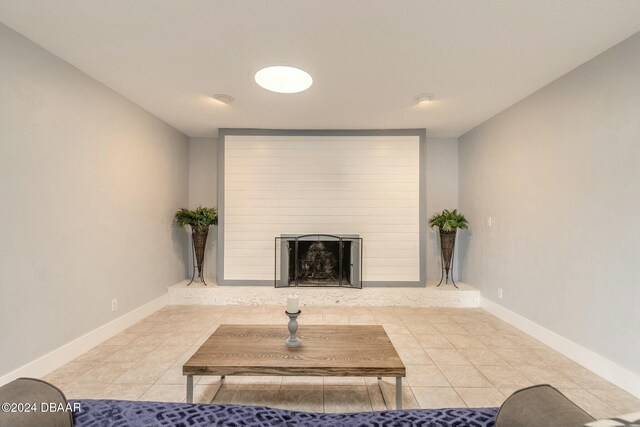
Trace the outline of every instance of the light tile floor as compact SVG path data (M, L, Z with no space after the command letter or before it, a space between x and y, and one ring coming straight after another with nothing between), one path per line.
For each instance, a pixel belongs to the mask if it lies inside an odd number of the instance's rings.
M403 391L404 408L422 408L499 406L513 391L532 384L550 383L596 418L640 410L639 400L532 338L480 309L389 307L303 307L299 322L301 332L307 324L382 324L408 369ZM43 378L60 386L69 398L99 398L180 402L185 400L186 380L181 371L182 365L221 323L281 324L286 335L286 319L282 307L266 306L167 306ZM262 405L290 409L321 412L337 412L385 410L385 401L375 378L299 377L228 377L213 402ZM209 403L220 386L219 377L195 377L194 401ZM388 402L395 402L394 380L390 378L383 383L384 396Z

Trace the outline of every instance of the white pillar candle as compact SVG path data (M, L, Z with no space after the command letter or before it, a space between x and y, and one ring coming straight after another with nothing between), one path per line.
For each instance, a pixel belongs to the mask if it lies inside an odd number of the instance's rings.
M297 313L299 310L298 306L299 304L299 297L296 295L289 295L287 301L287 312L292 313Z

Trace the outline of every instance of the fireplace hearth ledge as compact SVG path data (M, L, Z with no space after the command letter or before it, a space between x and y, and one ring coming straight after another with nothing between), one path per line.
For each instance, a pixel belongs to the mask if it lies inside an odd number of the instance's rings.
M423 307L480 307L480 291L467 284L458 283L459 290L450 285L436 287L434 283L424 288L409 287L405 288L385 288L375 287L358 289L340 288L296 288L296 292L300 297L301 305L316 306L400 306ZM281 305L286 303L286 297L294 288L276 288L269 286L218 286L212 282L207 281L209 286L193 283L188 288L186 280L168 287L167 303L171 305L245 305L249 306L270 305Z

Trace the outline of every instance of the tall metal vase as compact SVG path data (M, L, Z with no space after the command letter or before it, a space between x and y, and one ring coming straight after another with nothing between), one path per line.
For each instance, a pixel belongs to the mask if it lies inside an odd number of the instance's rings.
M193 282L197 268L199 280L206 285L203 274L204 260L205 249L209 230L209 225L204 226L191 226L192 230L192 238L194 254L194 270L190 284Z
M446 273L446 279L445 284L448 283L450 272L453 285L457 288L457 286L453 278L453 265L454 253L457 229L450 231L446 231L440 230L440 236L442 264L442 275L438 285L439 287Z

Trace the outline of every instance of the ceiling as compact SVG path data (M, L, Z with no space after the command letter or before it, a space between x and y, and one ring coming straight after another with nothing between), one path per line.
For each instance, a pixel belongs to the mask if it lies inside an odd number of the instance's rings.
M0 21L82 70L189 136L215 136L219 127L346 129L426 128L431 136L457 137L569 71L640 30L640 1L634 0L163 0L0 0ZM253 74L261 67L280 64L299 67L311 74L315 82L309 90L295 94L278 94L263 90L253 80ZM417 106L413 98L424 92L434 93L434 101L425 106ZM209 97L221 93L232 95L237 101L227 106Z

